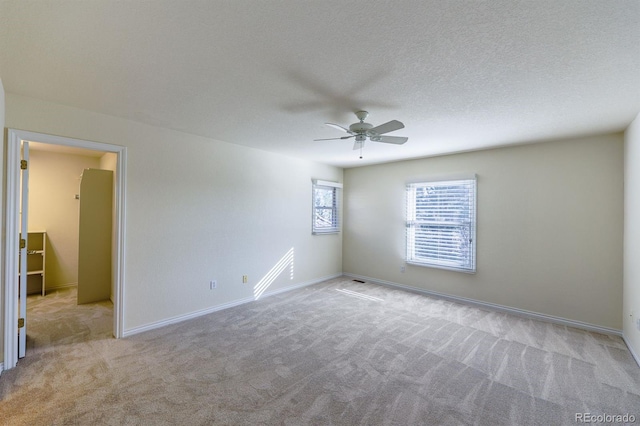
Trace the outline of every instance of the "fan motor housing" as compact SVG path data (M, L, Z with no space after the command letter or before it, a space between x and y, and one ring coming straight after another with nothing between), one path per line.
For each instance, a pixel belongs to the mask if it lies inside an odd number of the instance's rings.
M361 122L359 123L355 123L351 125L350 125L349 129L351 132L358 133L365 133L374 126L368 123Z

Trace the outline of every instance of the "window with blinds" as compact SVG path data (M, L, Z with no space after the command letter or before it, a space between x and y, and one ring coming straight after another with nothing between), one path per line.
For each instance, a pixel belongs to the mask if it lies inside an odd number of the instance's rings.
M472 273L476 271L475 255L476 211L476 178L471 179L414 183L407 185L407 263L455 270Z
M312 230L313 234L334 233L339 233L338 200L338 189L342 188L342 184L334 182L315 180L313 182L313 207Z

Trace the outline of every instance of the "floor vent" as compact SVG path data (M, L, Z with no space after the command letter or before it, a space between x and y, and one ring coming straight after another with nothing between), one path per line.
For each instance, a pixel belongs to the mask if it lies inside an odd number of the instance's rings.
M358 279L353 279L354 282L363 283L365 283L365 281L357 280Z

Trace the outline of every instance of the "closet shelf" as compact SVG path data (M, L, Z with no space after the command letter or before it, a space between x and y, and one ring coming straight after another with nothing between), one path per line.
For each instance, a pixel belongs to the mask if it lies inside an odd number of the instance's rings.
M27 271L27 275L40 275L44 274L44 270L29 270L31 271ZM20 274L21 273L17 274L20 275Z
M46 232L42 231L32 232L27 233L27 249L26 253L27 273L27 294L32 293L34 288L38 288L40 293L44 296L46 292L45 266L46 262Z

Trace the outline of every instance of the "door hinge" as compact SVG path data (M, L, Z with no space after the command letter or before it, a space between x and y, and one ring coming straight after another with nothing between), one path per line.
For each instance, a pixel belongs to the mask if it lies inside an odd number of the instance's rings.
M24 239L20 239L20 249L22 249L26 248L26 240Z
M28 165L28 162L25 160L21 160L20 162L20 166L21 170L26 170Z
M19 318L18 321L18 328L23 328L25 324L25 322L24 318Z

